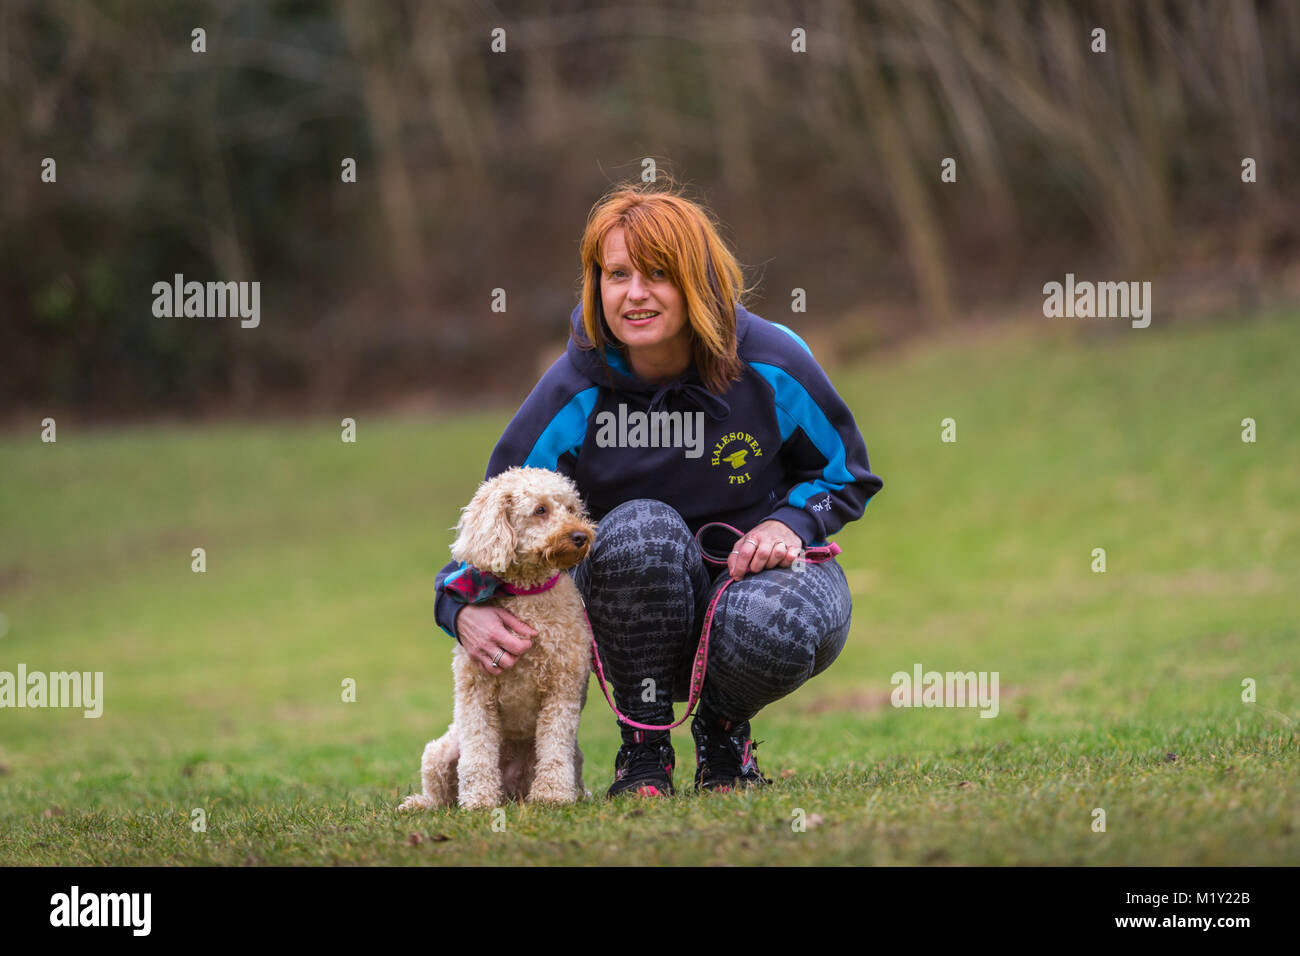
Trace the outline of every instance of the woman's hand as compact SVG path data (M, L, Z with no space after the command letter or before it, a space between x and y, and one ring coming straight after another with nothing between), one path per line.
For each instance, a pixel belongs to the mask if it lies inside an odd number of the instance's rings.
M763 522L751 530L737 543L728 560L728 570L732 578L739 581L748 573L756 573L769 568L791 566L802 552L803 544L801 538L786 525L774 519Z
M461 645L486 673L496 675L509 668L533 645L531 639L539 632L501 607L477 604L467 604L457 614L455 625Z

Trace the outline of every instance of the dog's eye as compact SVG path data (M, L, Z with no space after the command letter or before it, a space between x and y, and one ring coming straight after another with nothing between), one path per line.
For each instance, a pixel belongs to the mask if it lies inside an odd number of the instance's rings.
M546 507L543 505L539 505L533 513L536 516L542 516L546 514Z

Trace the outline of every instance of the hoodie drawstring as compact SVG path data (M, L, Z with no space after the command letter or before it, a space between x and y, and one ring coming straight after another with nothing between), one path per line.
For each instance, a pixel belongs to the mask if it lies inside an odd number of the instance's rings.
M653 413L665 405L669 395L681 395L685 400L694 404L715 420L725 420L730 414L730 406L726 402L714 395L703 386L688 382L674 381L665 384L656 391L650 401L648 408L649 412Z

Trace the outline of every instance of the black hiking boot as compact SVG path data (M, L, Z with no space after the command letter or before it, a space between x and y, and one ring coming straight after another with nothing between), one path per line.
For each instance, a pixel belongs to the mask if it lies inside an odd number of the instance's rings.
M675 753L668 733L651 740L624 744L617 753L614 780L606 794L611 798L622 793L629 792L644 796L666 796L675 794L672 777L675 760Z
M770 785L772 781L762 775L757 763L755 754L758 744L751 740L749 722L734 723L698 713L692 722L692 735L695 741L697 766L695 777L695 789L722 792L745 787Z

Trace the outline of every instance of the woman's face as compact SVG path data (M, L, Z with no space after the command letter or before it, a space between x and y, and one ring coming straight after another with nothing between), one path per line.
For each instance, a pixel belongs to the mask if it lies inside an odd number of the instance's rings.
M631 349L669 345L684 345L689 353L690 333L683 294L660 269L654 269L649 277L643 276L632 267L625 245L623 228L619 227L608 232L603 248L604 270L601 277L601 294L606 320L613 334ZM628 318L639 312L653 312L658 314L646 319Z

